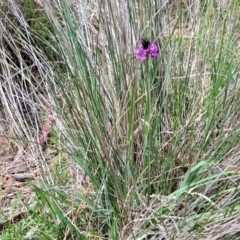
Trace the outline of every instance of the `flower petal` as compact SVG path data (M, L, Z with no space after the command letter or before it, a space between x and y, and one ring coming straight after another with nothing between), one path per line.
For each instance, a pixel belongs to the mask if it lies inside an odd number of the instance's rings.
M148 48L149 52L150 53L152 57L157 57L159 54L158 46L154 43L150 44Z
M148 53L148 49L144 49L141 41L139 41L135 50L136 58L141 60L145 60L147 57Z

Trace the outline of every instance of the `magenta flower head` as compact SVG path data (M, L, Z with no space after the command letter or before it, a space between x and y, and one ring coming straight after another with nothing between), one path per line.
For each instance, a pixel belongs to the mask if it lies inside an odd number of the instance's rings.
M139 41L137 44L137 46L135 50L136 58L141 60L145 60L147 58L148 52L148 48L149 42L147 42Z
M150 44L149 44L148 48L149 52L150 53L152 57L157 57L159 53L158 46L154 43Z
M143 40L139 41L135 50L136 58L141 60L145 60L149 54L153 57L157 57L159 53L158 47L155 43L151 43L147 40Z

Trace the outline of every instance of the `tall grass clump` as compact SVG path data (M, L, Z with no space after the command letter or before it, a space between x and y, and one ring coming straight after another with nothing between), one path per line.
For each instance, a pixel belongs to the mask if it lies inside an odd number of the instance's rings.
M53 46L53 38L46 32L51 32L52 25L45 13L38 3L32 0L16 1L4 1L0 2L0 39L1 43L0 50L0 106L1 118L7 126L8 132L4 132L1 125L0 133L1 137L8 139L14 147L14 152L18 152L18 159L23 158L24 165L33 166L37 166L38 170L42 169L45 174L45 181L48 177L51 183L51 176L48 174L49 170L45 160L37 161L41 151L39 145L39 136L41 132L41 126L44 121L45 115L49 114L50 108L43 105L39 98L44 94L48 99L48 90L43 88L46 77L51 70L48 62L57 61L57 54L51 49ZM17 161L14 167L22 161ZM6 174L7 170L0 174Z
M38 2L44 10L51 24L51 28L49 46L56 59L50 59L47 65L48 72L43 85L51 103L55 122L54 128L56 137L63 148L75 161L76 174L70 181L75 182L68 189L54 181L54 176L43 183L42 188L35 188L38 197L56 215L57 223L61 222L66 228L60 239L216 239L239 236L239 188L239 95L239 35L239 4L235 1L221 1L215 4L211 1L139 1L66 1L40 1ZM135 58L135 49L140 39L146 39L159 46L159 56L142 61ZM76 173L81 168L81 174Z

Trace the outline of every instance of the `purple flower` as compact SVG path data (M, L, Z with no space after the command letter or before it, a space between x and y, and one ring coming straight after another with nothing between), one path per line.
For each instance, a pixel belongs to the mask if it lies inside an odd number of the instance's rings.
M150 53L152 57L157 57L159 53L158 46L154 43L150 44L149 44L148 48L149 52Z
M143 45L142 41L140 41L140 43L139 41L135 50L136 58L141 60L145 60L147 58L148 52L148 48L145 48Z
M149 54L153 57L157 57L159 52L158 50L158 46L154 43L150 43L150 42L146 40L141 40L143 41L139 41L135 50L136 58L141 60L145 60Z

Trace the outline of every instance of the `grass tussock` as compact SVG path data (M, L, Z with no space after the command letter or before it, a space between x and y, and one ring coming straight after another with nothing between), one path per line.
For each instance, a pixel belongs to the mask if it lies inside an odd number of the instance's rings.
M3 1L0 14L2 31L0 52L1 110L12 125L15 140L25 144L24 148L32 158L40 177L33 188L36 195L24 218L13 226L17 234L29 239L197 239L236 239L240 236L239 227L239 121L239 81L239 3L235 1L123 1L66 1L25 0L21 1ZM135 58L135 48L139 39L147 39L159 46L159 56L141 61ZM2 239L17 236L8 228L2 235ZM42 231L33 231L36 227Z

